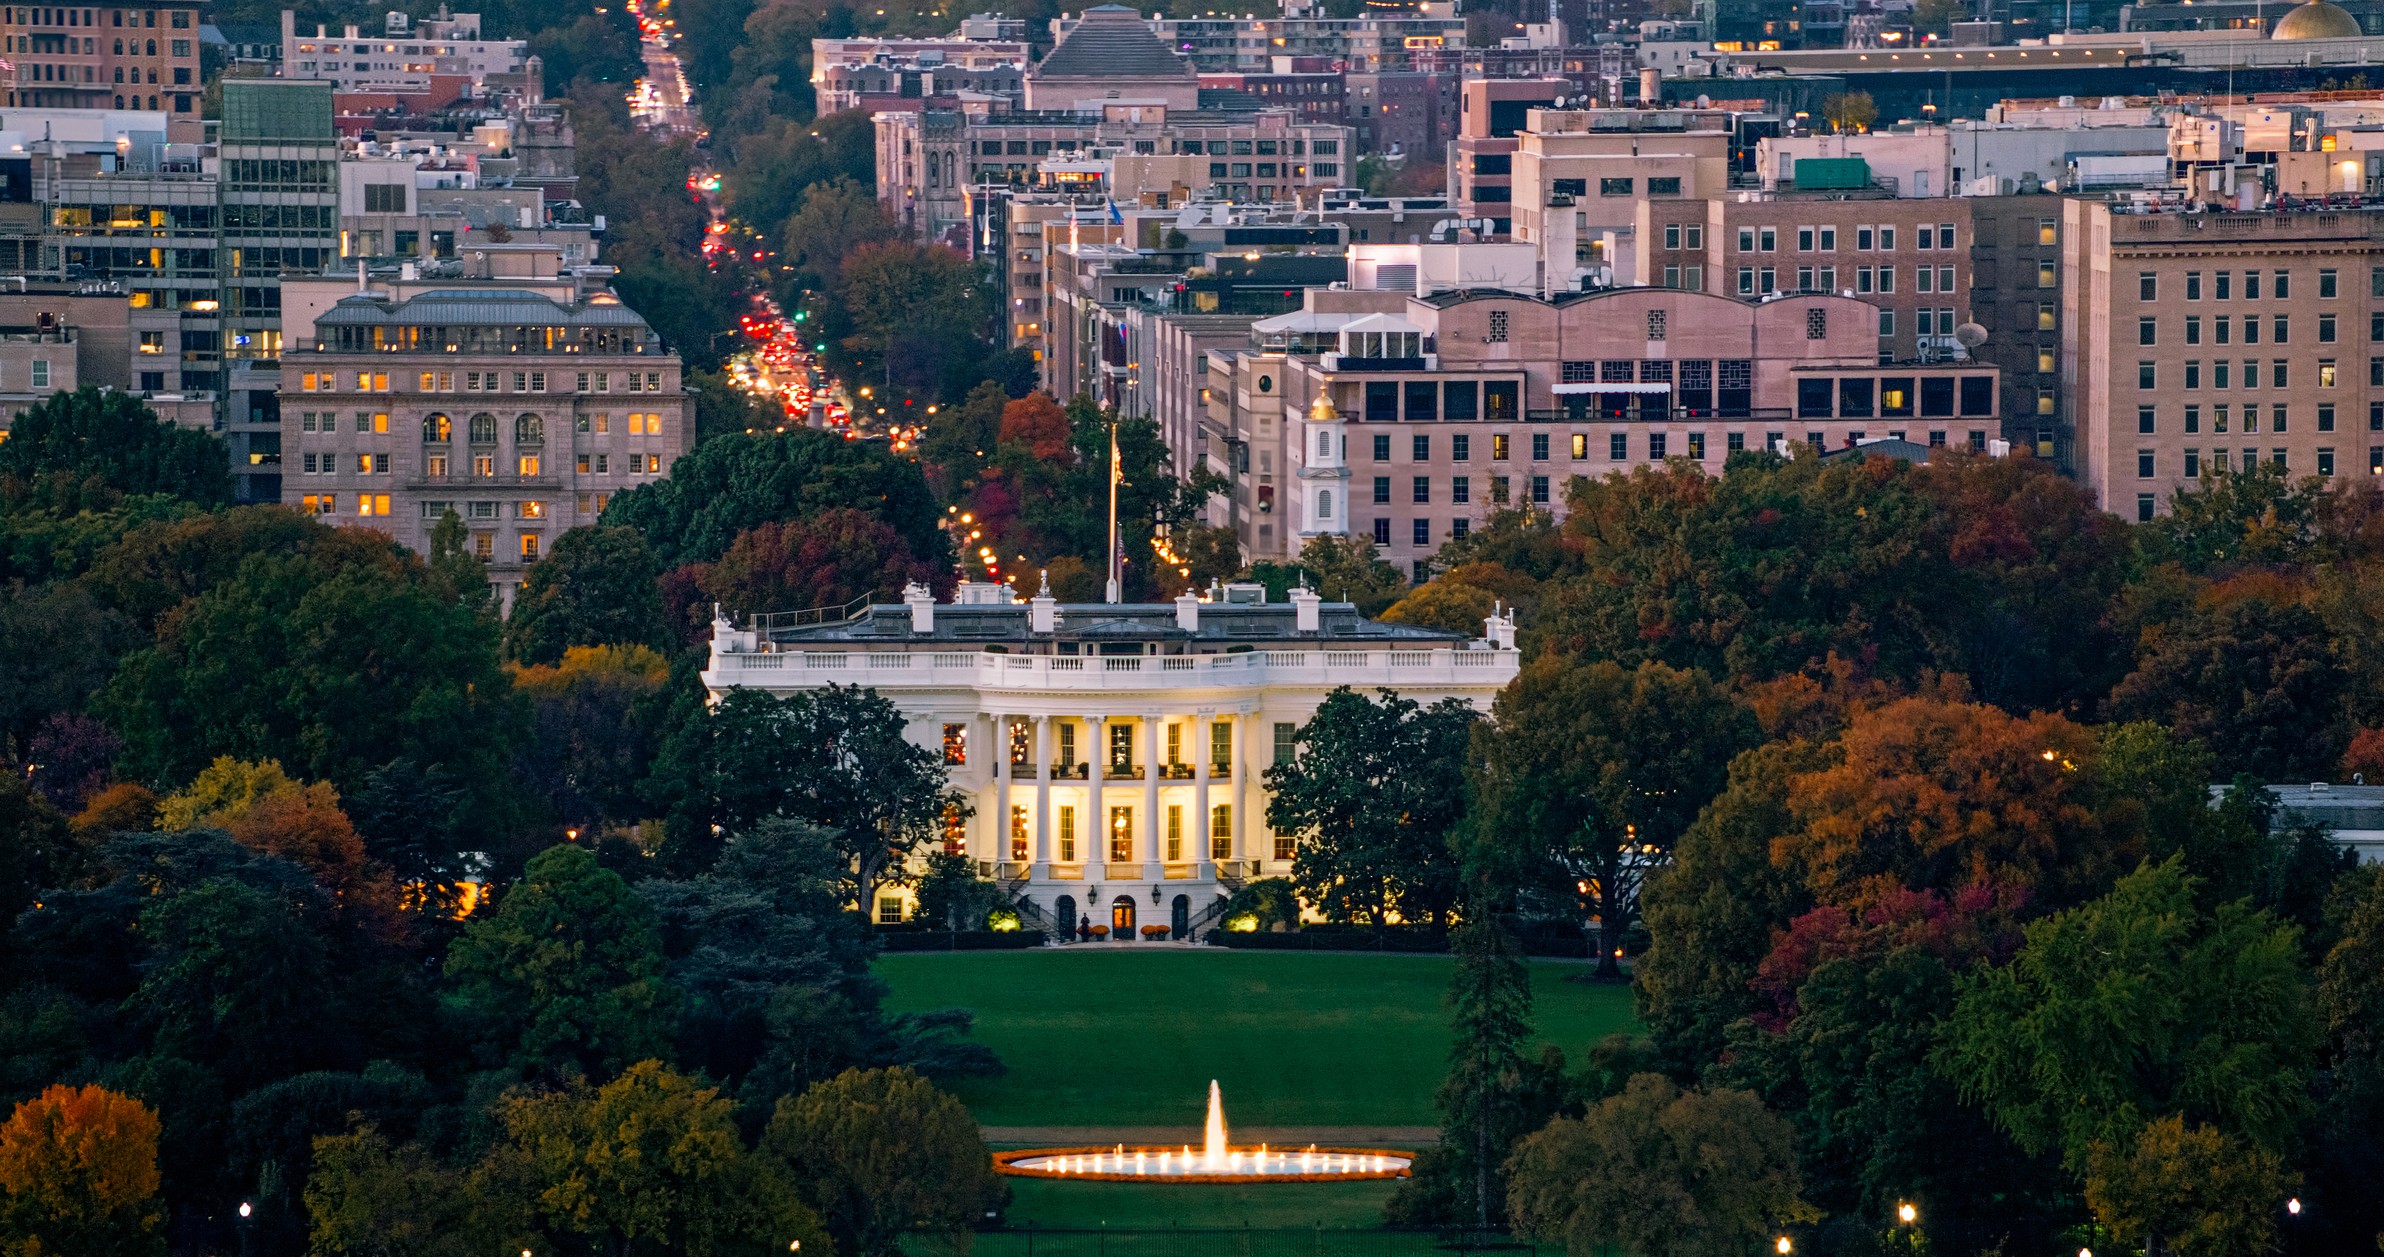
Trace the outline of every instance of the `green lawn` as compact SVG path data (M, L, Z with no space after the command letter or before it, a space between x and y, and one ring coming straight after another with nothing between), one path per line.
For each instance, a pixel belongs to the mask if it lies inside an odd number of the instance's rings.
M1380 1231L1382 1203L1396 1185L1386 1181L1318 1185L1153 1187L1145 1185L1010 1179L1014 1194L1004 1229L975 1235L968 1257L1441 1257L1432 1235ZM914 1240L906 1248L918 1257L957 1257L946 1244Z
M876 970L890 985L894 1012L965 1006L977 1012L977 1036L1000 1054L1009 1071L999 1078L965 1081L956 1089L983 1123L997 1126L1198 1125L1210 1078L1221 1083L1229 1122L1255 1126L1432 1126L1439 1122L1431 1098L1445 1067L1449 1031L1443 1000L1452 964L1447 956L1323 954L1206 949L1080 946L1019 952L893 954L880 958ZM1628 990L1567 981L1580 965L1534 963L1535 1019L1541 1035L1576 1059L1600 1036L1635 1026Z

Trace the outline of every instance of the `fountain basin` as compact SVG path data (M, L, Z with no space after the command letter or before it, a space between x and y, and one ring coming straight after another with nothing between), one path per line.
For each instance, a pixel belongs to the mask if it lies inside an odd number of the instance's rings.
M994 1153L996 1171L1013 1176L1072 1180L1191 1184L1237 1184L1353 1181L1397 1178L1409 1176L1413 1154L1391 1149L1313 1146L1293 1149L1265 1147L1228 1149L1220 1160L1192 1147L1132 1147L1119 1145L1014 1150Z

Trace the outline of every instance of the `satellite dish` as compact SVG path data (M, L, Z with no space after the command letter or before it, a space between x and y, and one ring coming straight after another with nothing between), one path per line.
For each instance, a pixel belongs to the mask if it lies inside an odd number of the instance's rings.
M1957 343L1967 349L1976 349L1989 338L1989 332L1980 324L1973 322L1966 322L1957 326L1953 334Z

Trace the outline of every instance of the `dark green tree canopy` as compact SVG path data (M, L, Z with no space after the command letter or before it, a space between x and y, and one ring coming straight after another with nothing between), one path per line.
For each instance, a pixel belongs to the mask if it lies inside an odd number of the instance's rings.
M1301 837L1292 875L1301 897L1333 920L1380 924L1395 916L1408 922L1434 924L1444 921L1458 895L1457 862L1448 838L1465 810L1464 760L1468 734L1478 715L1463 700L1445 699L1427 707L1386 690L1377 701L1342 686L1329 693L1300 733L1299 751L1291 762L1266 768L1269 825L1278 833Z
M212 434L167 423L131 394L87 387L53 395L16 418L6 442L0 442L0 510L12 499L66 512L105 509L126 496L165 495L210 508L228 503L231 493L228 449Z
M550 554L530 570L505 626L504 645L509 657L527 664L556 664L569 647L605 645L664 647L668 640L657 582L660 570L640 533L621 525L572 528L557 538Z
M917 463L892 453L885 442L848 441L827 432L798 428L783 432L727 435L710 440L673 465L670 477L616 496L607 508L603 522L639 531L664 569L718 558L739 534L763 523L805 518L834 507L852 507L877 516L896 530L917 557L948 562L949 544L935 503Z

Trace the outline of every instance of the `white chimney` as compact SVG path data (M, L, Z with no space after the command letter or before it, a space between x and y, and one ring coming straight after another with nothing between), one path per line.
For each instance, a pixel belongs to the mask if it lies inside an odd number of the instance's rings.
M1030 614L1030 632L1046 634L1056 631L1057 617L1057 602L1051 593L1046 572L1036 596L1029 600Z
M935 602L931 590L921 583L911 582L906 585L903 594L903 602L909 610L913 634L928 634L933 632Z
M1295 610L1295 627L1298 632L1311 634L1318 633L1321 628L1321 597L1313 591L1303 587L1292 590L1289 599Z
M1502 604L1494 604L1494 613L1485 619L1485 638L1499 649L1514 649L1516 628L1512 614L1506 611Z
M1174 599L1175 616L1177 627L1189 633L1198 633L1199 600L1188 590Z

